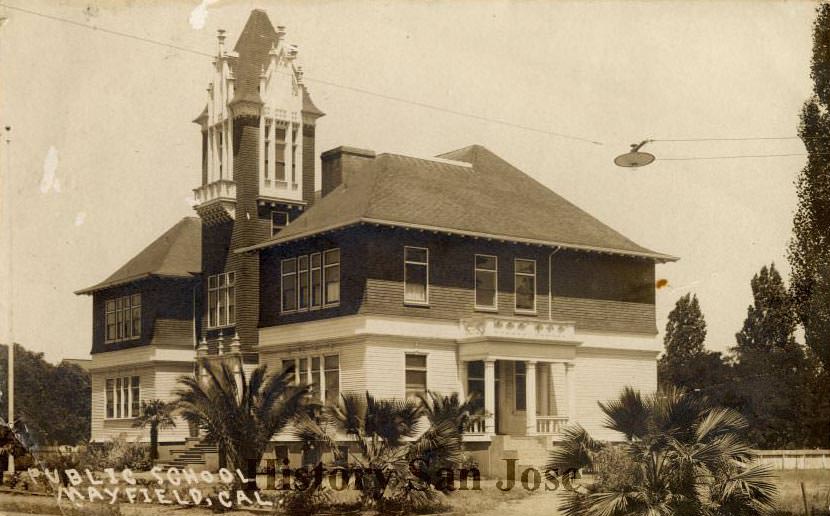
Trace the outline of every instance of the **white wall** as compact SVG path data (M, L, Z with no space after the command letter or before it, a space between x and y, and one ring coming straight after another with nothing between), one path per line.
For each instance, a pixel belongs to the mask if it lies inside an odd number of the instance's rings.
M444 342L433 340L420 340L394 337L371 336L367 342L365 365L366 385L369 392L378 397L395 397L402 398L405 394L405 353L423 353L427 355L427 389L448 394L458 391L457 345L453 342Z

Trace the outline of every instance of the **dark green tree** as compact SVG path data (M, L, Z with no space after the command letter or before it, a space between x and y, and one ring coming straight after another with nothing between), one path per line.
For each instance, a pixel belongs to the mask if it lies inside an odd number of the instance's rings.
M804 411L803 402L807 389L810 372L803 348L796 341L794 336L797 320L789 293L773 263L770 267L764 266L752 279L753 304L748 307L742 330L736 334L737 345L732 349L735 360L734 372L735 378L734 388L738 396L738 408L750 424L750 438L756 446L773 448L798 446L805 441L800 418Z
M90 407L91 399L89 377L88 373L73 363L63 362L56 366L44 360L43 353L37 353L26 350L22 345L15 344L15 418L24 424L31 442L38 445L71 444L79 444L89 439L90 425ZM0 380L1 390L5 394L8 375L8 347L0 344ZM5 395L0 400L0 414L5 418L7 414L7 400Z
M830 172L830 69L830 4L823 3L817 7L817 17L814 25L811 75L814 83L813 96L806 101L802 111L799 132L808 153L807 163L796 180L798 203L793 222L793 237L790 243L788 256L791 267L791 289L797 315L804 329L805 341L813 370L806 405L804 423L810 434L811 445L830 446L830 395L826 386L830 384Z
M157 460L159 457L158 446L159 430L167 429L175 427L176 423L172 416L172 411L175 405L158 399L142 400L139 417L133 421L133 426L137 428L144 428L149 427L150 431L151 460Z
M704 344L706 337L706 323L696 296L692 294L686 294L677 301L674 309L669 313L664 340L665 351L658 363L658 377L661 385L680 387L693 391L710 391L713 387L725 383L728 372L720 353L706 351Z

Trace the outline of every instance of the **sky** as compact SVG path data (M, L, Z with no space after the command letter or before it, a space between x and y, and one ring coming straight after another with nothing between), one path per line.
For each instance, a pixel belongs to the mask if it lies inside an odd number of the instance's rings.
M0 36L0 126L12 125L11 142L0 151L0 181L14 193L2 212L13 216L14 340L52 360L87 357L91 346L91 297L72 294L105 278L182 217L192 215L192 190L200 181L200 132L192 121L205 105L211 58L174 47L215 54L217 29L224 28L233 44L253 7L266 10L274 25L287 25L287 41L297 44L310 94L327 115L318 121L318 153L341 144L428 157L474 143L480 143L642 246L680 257L681 261L656 267L669 286L657 290L657 322L662 335L668 313L681 295L695 292L708 323L707 347L722 352L733 346L751 300L750 278L771 261L787 276L786 250L796 201L794 181L806 157L672 160L667 158L805 153L800 140L653 142L642 149L658 156L654 164L637 170L614 167L613 158L643 139L795 137L800 109L813 90L809 72L814 4L806 2L590 2L472 1L468 2L176 1L81 1L2 0ZM0 308L6 313L9 281L4 275ZM4 264L9 234L3 232ZM505 217L519 207L505 206Z

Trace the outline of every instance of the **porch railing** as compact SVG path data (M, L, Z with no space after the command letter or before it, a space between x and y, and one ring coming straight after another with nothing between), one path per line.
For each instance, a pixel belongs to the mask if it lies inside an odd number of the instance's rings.
M542 435L546 435L557 434L561 432L562 428L568 423L568 417L552 416L536 416L536 426L537 434Z
M468 423L467 427L466 432L470 434L485 434L485 422L483 418L473 419Z

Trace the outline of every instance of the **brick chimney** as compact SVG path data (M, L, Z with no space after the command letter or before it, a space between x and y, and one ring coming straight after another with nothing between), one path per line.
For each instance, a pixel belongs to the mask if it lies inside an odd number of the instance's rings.
M369 163L375 159L375 151L346 146L340 146L322 153L321 156L321 177L322 181L321 196L324 197L344 182L348 183L348 180L351 175L358 172Z

